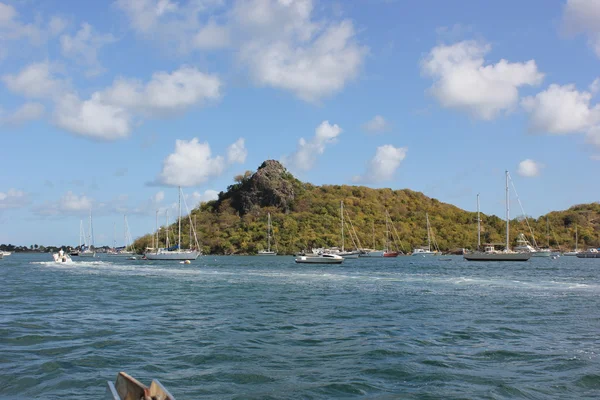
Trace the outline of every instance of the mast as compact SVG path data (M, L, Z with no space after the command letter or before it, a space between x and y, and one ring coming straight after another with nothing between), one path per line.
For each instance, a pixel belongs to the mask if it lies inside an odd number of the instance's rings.
M166 216L165 235L166 239L165 243L165 247L167 250L168 252L169 244L169 228L168 223L169 225L168 214L168 210L166 210Z
M181 186L179 186L179 191L178 189L179 194L178 219L178 245L177 250L179 251L181 248Z
M386 248L385 250L386 252L389 251L389 229L388 218L387 209L386 211L385 217L386 227Z
M428 213L426 213L427 230L428 242L428 250L430 253L431 249L431 245L430 232L430 226L428 217Z
M375 234L374 223L374 219L372 222L372 228L373 244L373 250L377 249L375 247Z
M576 224L575 236L576 240L575 245L575 252L579 251L578 250L578 237L577 230L577 226Z
M508 185L509 179L509 174L507 170L505 171L506 179L506 201L505 199L506 205L506 250L508 253L509 249L509 183Z
M157 235L153 235L153 248L158 254L158 214L159 210L156 210L156 220L155 224L156 234ZM154 245L154 238L156 236L156 248Z
M270 213L268 213L268 228L267 226L268 234L268 250L266 251L270 252L271 251L270 247L271 237L271 220Z
M79 248L81 251L82 241L82 236L85 236L81 233L83 233L83 222L81 218L80 220L80 226L79 243Z
M128 243L127 238L127 224L126 215L124 215L124 247L125 245L124 251L127 251L127 247Z
M549 239L549 226L548 217L547 215L546 221L547 235L546 233L547 239L547 244L548 246L546 247L550 248Z
M117 251L116 250L116 222L113 222L113 250Z
M480 211L479 192L477 195L477 212L478 232L478 250L480 249L481 245L481 228Z
M91 247L92 245L95 249L94 240L93 228L92 219L92 211L90 208L90 229L91 243Z
M344 252L344 224L343 205L343 201L340 201L340 206L341 224L341 230L342 248L342 252Z

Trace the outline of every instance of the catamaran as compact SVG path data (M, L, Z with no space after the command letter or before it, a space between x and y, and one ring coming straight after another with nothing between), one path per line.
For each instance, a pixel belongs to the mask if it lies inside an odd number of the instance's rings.
M146 252L145 255L146 259L151 260L196 260L200 254L200 251L190 249L186 250L181 248L181 197L182 191L180 186L178 189L179 196L178 209L178 242L176 246L168 247L168 225L166 231L167 233L166 248L158 248L158 228L156 232L156 249L152 249L153 251ZM196 247L199 248L195 228L193 227L194 238L196 243ZM188 215L190 225L192 222L190 214Z
M277 251L271 251L271 238L272 226L270 213L268 213L268 222L267 226L268 246L267 250L262 250L258 251L258 255L265 256L273 256L277 255Z
M506 242L504 251L496 251L493 244L486 244L483 252L479 251L481 245L480 241L481 235L481 224L479 206L479 193L477 196L478 232L478 251L472 253L464 254L464 259L471 261L528 261L532 253L528 252L519 253L511 251L509 245L509 189L508 182L509 176L508 171L505 171L506 177Z

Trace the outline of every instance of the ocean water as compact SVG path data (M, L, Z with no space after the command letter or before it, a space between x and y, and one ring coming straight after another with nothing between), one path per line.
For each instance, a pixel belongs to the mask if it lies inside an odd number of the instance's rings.
M424 258L370 259L348 260L340 266L295 265L292 257L202 257L190 264L120 260L107 257L60 266L50 261L51 255L14 254L0 261L0 399L46 399L103 398L107 382L123 371L148 384L155 377L178 399L321 399L344 398L387 399L599 399L600 391L600 259L533 259L525 263L467 263L460 257Z

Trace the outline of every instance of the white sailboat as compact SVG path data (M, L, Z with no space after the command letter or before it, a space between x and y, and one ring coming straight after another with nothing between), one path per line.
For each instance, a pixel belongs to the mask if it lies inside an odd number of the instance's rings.
M372 249L365 249L358 255L361 257L383 257L385 252L385 250L376 250L375 232L374 221L372 221L372 237L373 245Z
M345 244L344 227L345 223L344 218L344 208L343 201L341 201L340 204L341 227L341 241L342 245L341 250L334 254L336 254L346 259L358 259L360 252L359 250L351 251L345 251Z
M146 259L151 260L196 260L200 254L200 251L189 249L187 250L181 249L181 186L178 189L179 196L178 217L178 241L177 245L171 248L168 247L168 225L166 230L167 232L166 248L158 248L158 228L157 231L157 248L152 251L145 254ZM198 245L195 227L193 227L194 236L196 240L196 246L199 247ZM189 223L191 224L191 218L188 213Z
M273 256L277 255L277 252L273 251L271 251L271 238L272 226L270 213L268 213L267 235L268 237L268 246L267 250L262 250L258 251L258 255L265 256Z
M136 254L131 248L129 248L132 241L129 229L126 215L124 215L124 246L120 248L116 248L116 240L113 241L113 249L107 252L107 255L111 256L126 257L130 257ZM115 228L116 230L116 223Z
M428 242L427 248L422 247L413 249L413 251L412 255L415 256L420 256L424 257L431 256L441 255L441 252L437 249L436 245L436 250L432 251L431 248L431 230L429 221L428 217L428 213L426 213L427 234Z
M479 195L477 195L478 230L478 251L472 253L464 254L464 259L470 261L527 261L531 257L531 253L520 253L511 251L509 245L509 191L508 180L509 178L508 171L505 171L506 177L506 242L504 251L496 251L493 244L486 244L484 252L479 251L480 245L480 237L481 227L479 215Z
M576 256L580 253L578 250L578 237L577 226L576 224L575 231L575 249L572 251L567 252L563 253L563 256Z
M96 257L96 251L91 249L94 247L93 225L92 218L92 212L90 209L89 224L89 229L87 235L87 239L86 241L85 231L83 225L83 221L80 221L80 246L79 257L86 257L90 258ZM81 235L83 235L84 243L84 247L81 247Z

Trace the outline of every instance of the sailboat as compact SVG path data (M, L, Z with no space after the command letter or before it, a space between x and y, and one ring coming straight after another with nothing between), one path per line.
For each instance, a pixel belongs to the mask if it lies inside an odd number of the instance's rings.
M481 225L479 215L479 194L477 197L478 229L478 251L474 252L475 253L464 254L464 259L470 261L528 261L532 253L528 252L521 253L510 251L509 242L509 189L508 182L509 176L508 171L505 171L506 177L506 246L504 251L496 251L493 244L486 244L484 252L479 251L480 245L480 239Z
M371 249L363 249L365 250L358 255L361 257L383 257L385 252L385 250L376 250L375 233L374 221L372 221L372 232L373 248Z
M271 251L271 238L272 226L270 213L268 213L267 235L268 237L268 246L267 250L262 250L258 251L258 255L265 256L273 256L277 255L277 252L273 251Z
M178 189L179 196L178 209L178 241L177 245L170 248L168 246L168 225L166 230L167 232L166 248L158 248L158 228L157 231L157 243L156 248L149 252L145 253L146 260L196 260L200 254L200 251L189 249L187 250L181 249L181 186ZM196 245L198 245L194 226L194 235L196 239ZM191 218L188 214L189 221L191 225Z
M345 244L344 227L345 223L344 218L344 210L343 201L341 201L340 204L341 227L341 241L342 245L341 250L336 253L334 253L346 259L355 259L359 257L360 252L359 250L353 251L345 251Z
M116 240L113 241L113 249L107 252L108 256L112 256L131 257L135 254L133 250L129 248L131 242L132 242L127 220L127 216L124 214L124 246L119 248L116 247ZM116 225L115 228L116 230Z
M81 247L81 241L80 246L79 257L96 257L96 251L91 249L94 247L93 227L92 216L92 212L90 209L89 224L89 229L87 235L87 240L85 240L85 231L83 227L83 221L80 221L80 236L83 235L84 241L84 245L85 246Z
M431 230L429 221L428 217L428 213L426 213L427 235L428 240L428 244L427 248L422 247L413 249L413 251L412 255L415 256L430 256L441 255L441 252L438 251L437 246L435 251L431 251Z
M386 230L386 248L383 254L383 257L396 257L401 253L398 251L391 250L390 243L390 234L389 223L390 225L389 216L387 209L385 214Z
M577 226L576 224L575 231L575 249L572 251L566 252L562 255L565 256L576 256L580 253L578 250L578 239Z

